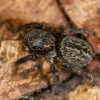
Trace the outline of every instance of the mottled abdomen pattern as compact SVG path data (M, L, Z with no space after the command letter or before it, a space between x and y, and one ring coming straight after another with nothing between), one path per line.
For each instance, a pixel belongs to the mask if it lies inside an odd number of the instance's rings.
M85 43L85 41L75 37L71 37L67 36L68 37L64 37L61 42L60 45L60 52L65 62L69 65L76 67L83 67L90 63L91 59L92 61L93 53L91 48L87 43L86 41Z

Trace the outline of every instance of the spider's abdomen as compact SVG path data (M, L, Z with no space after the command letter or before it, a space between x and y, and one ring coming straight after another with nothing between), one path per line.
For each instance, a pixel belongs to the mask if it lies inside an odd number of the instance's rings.
M93 53L91 47L87 44L88 43L83 40L73 37L66 36L68 37L63 37L59 44L59 51L62 56L63 60L69 65L76 67L83 67L90 63L90 62L92 59Z

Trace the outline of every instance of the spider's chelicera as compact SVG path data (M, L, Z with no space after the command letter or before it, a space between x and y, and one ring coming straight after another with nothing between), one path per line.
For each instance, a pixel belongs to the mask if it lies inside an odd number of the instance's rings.
M15 65L18 65L23 63L29 60L37 60L41 58L40 62L33 67L29 69L25 69L27 70L24 72L28 72L28 73L39 69L42 68L42 67L44 60L48 59L50 63L50 66L52 71L55 76L54 81L54 83L56 79L58 79L59 74L58 69L55 62L57 62L63 66L64 67L75 72L80 75L88 81L98 86L100 85L95 81L94 81L93 77L88 74L80 69L82 68L80 67L84 67L88 65L91 61L93 57L93 53L91 48L88 43L81 39L74 37L70 36L70 34L84 33L91 34L92 32L85 29L79 28L73 29L69 29L65 30L65 29L61 27L56 30L53 35L51 34L50 33L51 28L49 24L44 22L42 23L34 22L32 23L23 25L18 27L16 30L17 31L28 28L32 28L32 30L26 34L23 41L25 45L27 51L30 52L30 55L28 55L19 59L15 62Z

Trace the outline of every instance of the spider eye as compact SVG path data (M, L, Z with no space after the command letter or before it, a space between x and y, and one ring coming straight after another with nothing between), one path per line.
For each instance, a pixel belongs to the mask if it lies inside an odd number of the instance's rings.
M34 44L33 49L38 50L43 50L44 49L43 46L39 46L35 45Z

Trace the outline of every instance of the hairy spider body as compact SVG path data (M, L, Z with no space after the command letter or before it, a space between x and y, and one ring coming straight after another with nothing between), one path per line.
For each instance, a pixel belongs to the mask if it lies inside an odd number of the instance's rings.
M29 48L32 50L46 50L50 49L55 46L55 38L47 32L45 31L34 29L28 33L27 34L25 37L25 39Z
M61 39L61 36L60 39L58 43L57 42L58 46L57 44L57 49L61 58L62 58L62 63L63 61L66 62L67 65L69 65L77 67L83 67L90 63L91 59L92 61L93 53L91 48L87 43L86 41L85 43L85 41L75 37L67 36L63 35Z
M59 74L55 61L57 62L66 68L75 72L80 75L85 79L95 85L99 86L99 84L89 75L81 70L81 67L83 67L90 63L93 57L93 53L91 48L88 43L81 39L74 37L69 36L70 34L84 33L91 34L92 32L85 29L78 28L74 29L68 29L66 30L59 28L57 30L53 35L49 33L51 28L49 24L44 22L43 23L39 23L35 22L34 23L26 24L18 27L16 30L17 31L27 28L32 28L32 30L25 35L25 39L24 42L28 49L28 53L29 51L31 54L26 56L19 59L15 62L15 65L18 65L23 63L29 60L36 60L40 58L42 58L41 61L39 60L38 64L37 64L33 67L29 69L27 69L23 72L21 74L28 72L28 73L39 69L41 68L45 59L48 59L50 62L50 67L55 77L53 83L54 84L56 84L56 80L60 79L58 78ZM67 34L68 34L69 34L68 37Z

